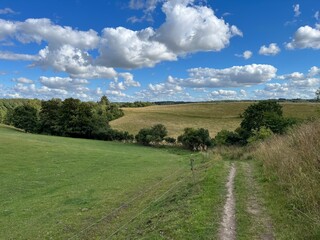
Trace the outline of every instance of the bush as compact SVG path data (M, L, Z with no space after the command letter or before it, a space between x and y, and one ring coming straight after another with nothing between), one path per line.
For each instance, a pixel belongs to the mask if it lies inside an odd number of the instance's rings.
M263 126L264 127L262 127L258 130L253 130L252 136L248 138L248 143L251 143L259 141L264 140L272 136L273 134L273 133L270 129Z
M176 139L172 137L166 137L165 136L164 141L170 144L175 144L176 143Z
M178 136L178 141L182 143L185 148L195 151L205 150L212 145L212 141L210 137L209 132L207 129L199 128L201 129L186 128L183 135Z
M136 141L141 144L146 145L154 144L158 144L162 141L163 141L165 136L167 135L167 131L165 126L161 124L157 124L150 128L145 128L141 129L137 135L135 137Z
M240 145L242 141L241 141L242 139L239 133L226 130L221 130L223 131L218 132L216 136L213 141L214 145L228 145L226 146L235 145Z

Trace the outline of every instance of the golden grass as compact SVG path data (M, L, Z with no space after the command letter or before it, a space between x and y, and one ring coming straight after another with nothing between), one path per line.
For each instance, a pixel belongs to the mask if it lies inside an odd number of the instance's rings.
M320 222L320 121L318 120L314 122L304 124L293 130L286 136L274 136L269 141L260 143L254 154L256 158L261 160L267 175L276 180L287 192L287 196L293 207L317 219L318 223Z
M159 123L163 124L168 128L169 136L176 137L182 134L184 129L188 127L199 128L201 127L209 130L210 136L214 137L217 133L223 129L230 130L235 130L240 125L241 119L239 116L252 102L231 102L223 103L220 102L216 103L197 103L176 105L152 106L141 108L123 108L125 116L121 118L111 122L111 126L116 129L126 131L132 134L137 134L140 129L146 127L150 127L155 124ZM285 116L295 117L303 119L317 115L315 109L320 105L313 103L284 103L283 108Z

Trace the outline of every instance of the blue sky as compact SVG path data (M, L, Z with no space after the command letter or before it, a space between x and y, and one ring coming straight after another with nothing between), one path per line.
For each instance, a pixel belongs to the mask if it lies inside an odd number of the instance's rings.
M293 1L265 0L256 1L246 0L129 0L117 1L97 0L93 1L81 0L70 0L59 3L51 0L44 1L30 0L1 0L0 5L0 98L37 98L42 99L75 97L84 100L98 100L103 94L114 101L199 101L233 99L306 98L314 98L315 92L320 86L320 1L316 0Z

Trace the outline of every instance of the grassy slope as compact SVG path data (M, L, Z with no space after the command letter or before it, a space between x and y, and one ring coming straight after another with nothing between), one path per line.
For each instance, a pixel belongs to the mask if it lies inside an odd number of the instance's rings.
M149 127L157 123L163 123L167 128L170 136L176 137L183 133L183 128L190 127L198 128L202 127L210 130L210 136L215 136L217 132L223 129L230 130L235 130L239 125L242 119L238 116L252 103L242 102L233 102L229 103L202 103L160 106L153 106L142 108L123 108L125 116L121 118L111 122L111 126L117 129L128 131L133 134L136 134L142 127ZM303 119L317 115L315 109L319 107L319 104L309 103L283 103L283 108L285 116L294 117Z
M102 216L130 199L173 172L182 167L183 172L188 166L185 157L162 150L117 143L26 134L15 130L0 126L0 212L0 236L5 239L42 239L52 237L56 239L69 237L94 222ZM171 184L174 179L165 184Z

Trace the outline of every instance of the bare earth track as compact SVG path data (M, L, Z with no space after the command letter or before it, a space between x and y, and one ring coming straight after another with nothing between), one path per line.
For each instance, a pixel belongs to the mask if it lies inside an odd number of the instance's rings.
M226 185L227 189L227 197L226 202L224 208L224 212L222 221L221 226L219 232L219 239L224 240L232 240L236 239L236 229L235 210L235 206L234 185L234 180L236 173L236 169L234 164L232 164L228 178L228 181Z

